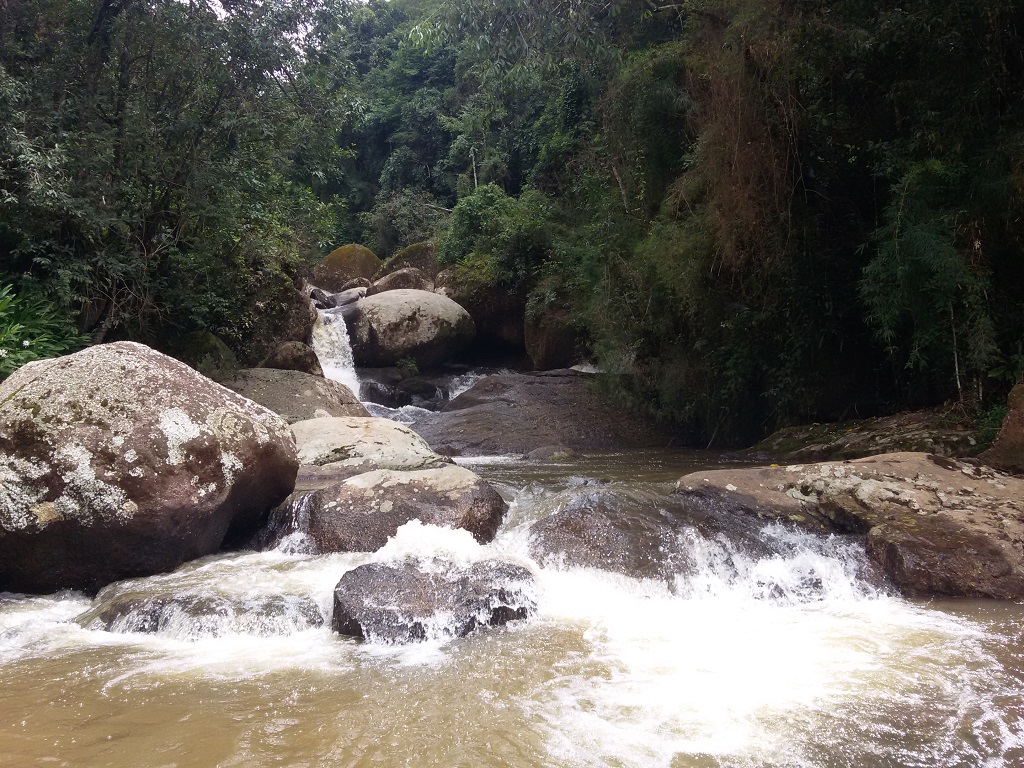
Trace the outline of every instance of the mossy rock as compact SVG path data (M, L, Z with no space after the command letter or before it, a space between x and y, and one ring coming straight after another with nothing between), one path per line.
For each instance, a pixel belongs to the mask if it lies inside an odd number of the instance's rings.
M318 287L330 293L341 291L346 284L355 279L360 278L372 279L384 263L369 249L359 244L349 244L338 248L327 255L313 270L313 283Z
M401 250L385 261L376 274L374 279L379 279L398 270L411 267L420 270L432 280L436 277L440 269L437 256L437 246L431 240L411 245Z
M220 381L231 377L239 368L239 363L234 353L225 342L210 331L203 330L192 332L174 340L167 347L171 356L191 367L209 378Z

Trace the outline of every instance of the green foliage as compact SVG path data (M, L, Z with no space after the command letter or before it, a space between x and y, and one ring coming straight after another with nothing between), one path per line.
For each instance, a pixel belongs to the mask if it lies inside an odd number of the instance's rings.
M518 199L510 197L497 185L487 184L476 189L473 194L461 199L453 211L449 230L441 245L438 260L443 264L454 264L467 262L488 263L486 269L492 277L488 283L514 286L525 283L542 263L551 244L548 222L551 204L543 194L535 190L527 190Z
M76 334L71 324L62 319L53 309L39 299L27 299L15 293L12 285L0 286L0 381L25 364L35 360L54 358L72 352L84 344L85 340Z

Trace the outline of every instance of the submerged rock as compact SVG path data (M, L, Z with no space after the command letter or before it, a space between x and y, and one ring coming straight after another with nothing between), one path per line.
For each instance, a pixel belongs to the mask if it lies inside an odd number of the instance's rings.
M227 533L249 530L293 489L298 465L294 439L281 417L209 380L186 365L139 344L121 342L93 347L70 356L27 364L0 385L0 590L47 592L68 588L92 591L117 579L172 570L183 562L218 550Z
M535 584L532 574L526 568L507 562L494 560L476 563L467 568L433 564L427 567L412 562L396 565L375 563L361 566L344 574L335 589L332 628L338 633L380 644L401 644L424 640L463 637L481 628L500 626L512 621L525 619L536 610Z
M379 470L365 472L307 494L298 494L273 512L267 526L251 543L252 549L271 549L298 534L303 537L303 551L313 554L356 551L373 552L385 545L401 526L413 520L436 526L468 530L482 544L493 539L508 507L498 493L473 472L455 465L447 465L440 468L411 471Z
M405 358L413 359L421 369L440 365L466 349L472 343L475 333L474 321L463 308L449 298L427 291L404 289L386 291L360 300L356 306L357 311L349 326L354 357L360 366L390 366Z
M303 420L327 416L370 416L365 408L348 388L338 382L298 371L262 368L240 370L237 376L223 383L226 387L262 405L280 415L290 423Z
M437 451L450 455L526 454L538 448L555 445L578 451L594 451L659 446L667 443L670 437L651 421L604 400L592 387L593 375L570 370L534 374L506 373L486 377L443 407L440 412L419 417L412 426Z
M316 602L309 597L296 595L272 595L247 597L210 594L151 594L135 591L116 591L108 595L101 593L92 608L75 620L85 629L124 633L167 634L186 641L237 634L264 636L286 635L325 625L325 618Z
M739 512L772 519L785 519L813 530L867 533L867 552L899 589L909 596L967 596L1018 599L1024 596L1024 480L1003 475L983 466L923 453L896 453L842 462L710 471L691 474L679 479L677 493L684 498L712 499Z

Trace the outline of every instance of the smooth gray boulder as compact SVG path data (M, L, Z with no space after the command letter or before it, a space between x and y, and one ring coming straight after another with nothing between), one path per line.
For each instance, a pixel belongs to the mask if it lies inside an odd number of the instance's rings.
M359 366L391 366L406 358L414 360L421 369L435 367L449 360L467 348L475 338L475 326L468 312L452 300L432 292L409 289L398 289L367 297L359 301L349 326L354 357Z
M73 355L24 365L0 386L0 590L44 593L67 588L93 591L115 580L172 570L183 562L217 551L226 535L247 531L293 490L298 463L294 439L283 418L213 382L186 365L140 344L120 342L92 347Z
M389 291L401 289L411 289L427 291L434 291L434 281L418 269L413 267L406 267L390 273L376 280L367 290L365 295L368 297Z
M494 560L475 563L467 568L448 564L406 562L400 565L373 563L358 567L344 574L335 589L332 628L338 633L375 643L393 645L428 640L442 640L464 636L486 627L501 626L511 621L527 619L536 609L535 580L527 569L509 562Z
M237 375L224 383L226 387L282 416L288 423L326 416L369 416L368 412L349 389L338 382L298 371L263 368L253 368L240 370Z

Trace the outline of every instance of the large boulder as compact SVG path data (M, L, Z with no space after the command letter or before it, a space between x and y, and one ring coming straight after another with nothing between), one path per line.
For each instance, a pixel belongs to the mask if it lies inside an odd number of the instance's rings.
M357 312L350 325L353 353L357 364L365 366L390 366L405 358L412 358L420 368L429 368L442 364L466 349L472 342L475 335L473 320L465 310L452 300L434 293L419 290L401 289L367 297L356 304Z
M415 268L432 280L436 277L440 269L437 257L437 247L431 240L407 246L386 260L376 275L378 279L384 276L405 268Z
M309 343L317 314L307 292L289 284L259 302L261 308L253 326L243 341L240 351L240 361L244 367L254 365L268 356L279 343L291 341Z
M337 482L351 476L376 469L405 470L435 469L451 464L451 460L434 452L425 441L406 426L385 418L345 417L325 417L293 423L291 427L296 440L301 467L300 473L307 482L313 478L328 479Z
M185 561L217 551L226 535L251 528L293 489L298 465L294 439L285 422L274 413L206 379L186 365L139 344L120 342L90 348L70 356L25 365L0 385L0 580L0 591L48 592L64 588L94 590L117 579L172 570Z
M413 520L435 526L468 530L482 544L493 539L507 509L507 505L498 493L474 473L457 465L446 465L438 468L410 471L380 469L362 473L305 495L297 494L274 511L266 528L250 544L255 549L268 549L301 538L303 543L295 548L313 554L336 552L373 552L385 545L401 526Z
M399 565L373 563L360 566L344 574L335 589L332 625L335 632L376 643L394 645L426 640L441 640L465 636L481 628L504 625L510 621L525 619L536 610L535 582L531 573L520 565L498 560L477 562L468 567L433 563L425 566L411 561Z
M298 371L263 368L242 369L234 378L224 382L226 387L266 407L285 418L289 423L326 416L370 416L365 408L348 388L338 382Z
M698 472L679 479L677 493L683 497L715 501L739 512L770 519L783 519L818 531L867 533L867 552L897 587L910 596L961 596L1018 599L1024 596L1024 480L1000 474L984 466L922 453L897 453L841 462Z
M412 267L407 267L389 273L375 281L366 291L366 297L389 291L401 289L409 289L427 291L433 291L434 285L432 280L420 270Z
M988 450L981 454L980 458L990 466L1000 470L1016 474L1024 474L1024 383L1019 383L1012 389L1008 398L1006 416L994 443Z
M261 362L259 367L272 369L297 371L322 378L324 374L317 356L312 347L301 342L291 341L279 344L266 359Z
M545 446L558 445L577 451L614 450L629 447L653 447L666 445L671 438L651 421L602 399L592 386L593 375L568 370L533 374L508 373L489 376L449 402L440 412L421 414L411 426L437 451L450 455L525 454Z
M356 244L350 244L338 248L331 252L313 269L313 281L315 285L328 292L338 292L343 290L350 281L360 278L372 279L382 265L382 261L366 247Z

